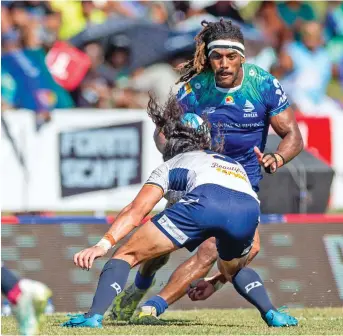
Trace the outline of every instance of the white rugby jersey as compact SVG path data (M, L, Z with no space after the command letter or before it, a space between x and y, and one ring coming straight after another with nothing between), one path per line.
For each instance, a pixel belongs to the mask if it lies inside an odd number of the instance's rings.
M257 194L253 190L248 177L243 167L238 163L227 156L210 151L194 151L178 155L162 164L153 171L146 183L159 186L162 189L164 197L171 203L176 203L184 196L197 187L206 184L213 184L217 185L248 194L258 200Z

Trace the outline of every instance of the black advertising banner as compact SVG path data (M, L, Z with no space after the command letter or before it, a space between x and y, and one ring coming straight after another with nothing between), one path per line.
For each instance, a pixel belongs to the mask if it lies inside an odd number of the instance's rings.
M142 163L142 122L122 124L60 132L59 137L59 163L61 196L66 197L94 191L104 190L141 183Z

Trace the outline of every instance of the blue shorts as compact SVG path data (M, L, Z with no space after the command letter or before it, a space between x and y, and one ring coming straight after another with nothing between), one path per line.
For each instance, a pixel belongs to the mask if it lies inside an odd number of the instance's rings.
M213 184L205 184L196 188L177 203L152 218L153 223L177 246L186 248L191 251L198 247L203 242L211 237L215 237L217 242L217 248L220 258L227 261L244 256L249 252L252 246L253 238L258 224L260 213L260 207L258 201L250 195Z

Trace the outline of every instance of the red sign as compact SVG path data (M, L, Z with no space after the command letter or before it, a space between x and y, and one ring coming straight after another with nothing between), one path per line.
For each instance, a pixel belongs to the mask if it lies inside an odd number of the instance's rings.
M297 116L297 119L300 130L303 137L305 148L309 151L315 156L323 160L330 165L332 164L332 152L331 135L331 131L330 118L326 117L319 117Z
M57 41L47 55L46 60L47 66L55 81L65 89L71 91L77 88L89 69L91 65L91 61L87 54L72 46L65 42Z

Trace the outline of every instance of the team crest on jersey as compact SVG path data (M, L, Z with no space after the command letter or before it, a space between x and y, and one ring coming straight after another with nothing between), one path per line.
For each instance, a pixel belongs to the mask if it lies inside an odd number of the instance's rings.
M225 104L234 104L234 100L232 96L227 96L225 99Z

